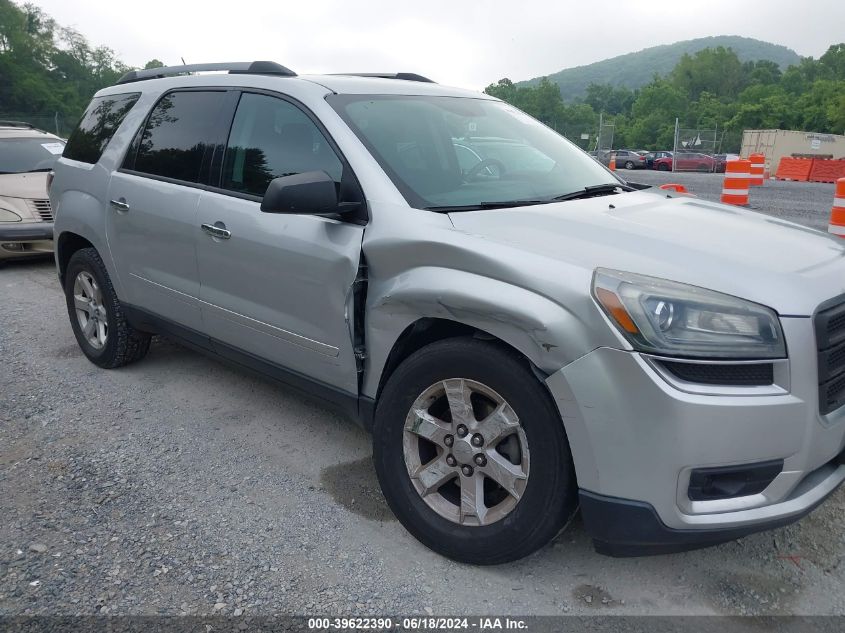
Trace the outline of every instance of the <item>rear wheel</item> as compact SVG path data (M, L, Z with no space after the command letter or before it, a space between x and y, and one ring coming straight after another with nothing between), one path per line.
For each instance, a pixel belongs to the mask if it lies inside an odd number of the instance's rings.
M664 163L660 163L659 165L658 163L657 169L660 171L669 171L669 166Z
M136 330L129 325L102 260L95 248L85 248L74 253L67 266L65 277L65 293L69 317L74 334L81 349L88 359L102 368L116 368L143 358L148 351L151 339L150 335Z
M635 169L634 168L634 163L631 161L627 161L625 164L625 168L629 170Z
M576 508L577 488L565 431L552 399L522 358L509 350L488 342L464 338L440 341L415 352L392 374L379 400L374 429L374 459L380 483L390 507L405 527L426 546L455 560L478 564L497 564L518 559L545 545L566 523Z

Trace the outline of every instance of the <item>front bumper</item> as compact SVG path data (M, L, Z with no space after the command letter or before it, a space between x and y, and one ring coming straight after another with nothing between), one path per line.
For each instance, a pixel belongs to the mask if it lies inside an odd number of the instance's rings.
M782 318L790 355L784 389L760 393L760 389L736 389L716 394L701 390L682 390L665 379L647 360L637 353L606 348L597 349L550 376L546 381L559 407L568 435L579 484L585 521L600 551L621 555L658 553L714 544L797 520L818 505L845 480L845 464L841 463L845 442L845 406L825 416L819 415L816 348L811 319ZM783 470L759 493L727 499L691 500L688 493L693 469L752 464L783 459Z
M581 490L579 495L581 511L586 528L593 540L596 551L602 554L618 557L638 556L675 553L724 543L754 533L788 525L806 516L833 494L845 478L845 452L838 459L825 467L793 497L781 504L776 504L767 508L770 518L762 519L755 517L747 523L732 527L718 527L703 529L680 529L667 527L661 520L654 508L647 503L611 497Z
M5 259L45 254L53 252L53 222L17 222L15 223L0 223L0 259Z

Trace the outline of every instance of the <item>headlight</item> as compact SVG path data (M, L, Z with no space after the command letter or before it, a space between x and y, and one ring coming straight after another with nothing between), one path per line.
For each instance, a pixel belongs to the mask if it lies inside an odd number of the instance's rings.
M19 215L12 211L4 208L0 208L0 222L17 222L21 221L21 217Z
M593 277L593 296L610 318L636 350L655 354L688 357L745 359L758 358L782 358L786 356L785 342L777 315L770 308L735 297L697 287L652 277L598 268Z

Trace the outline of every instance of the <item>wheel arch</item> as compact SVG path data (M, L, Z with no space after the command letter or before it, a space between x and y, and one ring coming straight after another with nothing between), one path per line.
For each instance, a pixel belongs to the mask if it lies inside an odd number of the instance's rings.
M451 338L470 337L489 341L500 345L510 350L520 357L534 372L539 371L522 352L505 341L477 327L453 320L443 318L421 317L406 327L394 343L388 355L380 375L376 397L380 395L385 383L402 362L418 350L433 343Z
M64 286L67 267L70 260L74 253L85 248L96 248L90 241L78 234L69 231L65 231L58 236L55 247L55 253L58 275L62 286Z
M105 266L118 297L125 298L125 294L113 260L106 234L106 219L102 202L96 197L88 193L74 189L69 189L59 192L55 192L58 198L54 202L56 210L56 218L54 226L55 246L55 259L60 280L63 284L67 264L74 253L81 248L91 247L97 251Z
M527 289L481 275L461 271L427 268L410 271L388 282L370 280L367 300L366 325L367 360L361 395L376 400L384 384L398 364L419 348L435 341L455 336L472 336L500 342L526 359L540 376L547 376L597 346L589 327L572 312L547 298Z

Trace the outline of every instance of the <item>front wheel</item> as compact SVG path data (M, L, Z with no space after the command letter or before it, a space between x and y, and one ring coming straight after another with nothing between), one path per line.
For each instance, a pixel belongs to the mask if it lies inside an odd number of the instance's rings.
M522 558L549 542L570 519L577 505L577 486L567 439L553 400L522 358L510 350L488 342L457 337L432 344L411 355L389 378L378 403L373 435L375 468L384 494L395 515L414 536L431 549L457 561L478 564L498 564Z
M658 165L657 169L660 171L669 171L669 166L665 164L662 163Z
M629 170L635 169L634 168L634 163L631 161L627 161L625 164L625 168Z

